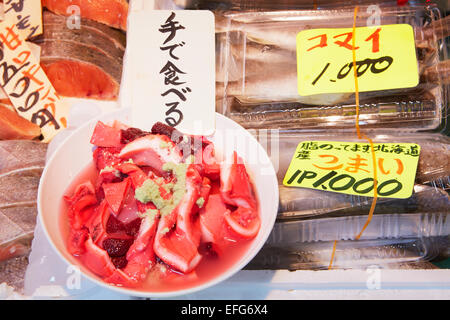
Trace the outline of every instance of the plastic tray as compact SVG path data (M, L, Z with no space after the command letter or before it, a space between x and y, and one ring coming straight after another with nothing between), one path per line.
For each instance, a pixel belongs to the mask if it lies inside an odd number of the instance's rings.
M352 130L355 125L356 106L354 94L322 94L311 96L300 96L297 91L297 77L295 44L297 33L302 30L316 28L352 27L354 7L339 7L339 9L273 11L216 11L216 101L217 110L237 121L247 128L273 128L315 130L326 130L331 129ZM360 127L387 130L391 129L409 131L428 130L445 131L447 123L447 107L449 91L450 64L447 59L446 40L450 31L450 17L442 19L441 11L434 5L426 6L381 6L380 11L380 24L409 24L414 28L420 78L419 85L414 88L364 92L360 92ZM371 12L368 6L360 6L356 27L365 26L371 21Z

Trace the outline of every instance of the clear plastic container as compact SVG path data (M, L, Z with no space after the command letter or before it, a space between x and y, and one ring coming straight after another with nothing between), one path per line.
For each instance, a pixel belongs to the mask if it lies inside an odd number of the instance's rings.
M448 257L448 250L450 242L450 138L439 133L431 133L389 134L372 132L369 136L375 143L418 143L421 148L413 195L407 199L398 199L378 198L372 219L358 240L357 237L367 220L373 198L349 195L304 188L282 186L282 181L298 144L303 141L339 141L360 142L354 134L304 133L306 132L254 130L253 134L267 150L276 169L279 182L280 198L278 217L271 235L263 248L246 269L287 269L291 270L324 269L329 267L334 241L338 241L333 262L333 268L363 268L372 265L385 265L424 261L429 261L437 257Z
M279 183L280 197L278 220L282 220L329 216L367 215L373 198L367 197L350 195L311 189L283 186L282 182L298 145L301 141L331 141L362 142L352 133L345 134L319 133L308 133L296 131L260 130L250 130L268 153L276 171ZM401 213L442 212L450 213L450 198L448 194L450 187L450 138L439 133L431 133L389 134L373 132L367 135L376 143L418 143L421 148L413 195L407 199L400 199L378 198L375 213L392 214Z
M247 128L275 128L312 130L323 129L335 129L350 130L354 128L356 111L355 96L351 93L322 94L309 96L300 96L297 91L296 46L296 36L300 30L318 28L352 28L354 7L339 8L317 10L261 11L216 11L216 67L216 106L218 111L235 120ZM450 64L447 59L446 40L450 33L450 17L443 18L438 8L433 5L428 6L380 6L380 25L395 24L409 24L414 28L420 78L419 85L413 88L364 92L360 93L360 123L361 128L390 129L410 131L425 130L445 130L447 123L447 105L449 96ZM365 26L373 22L373 11L367 6L361 6L357 18L356 27Z

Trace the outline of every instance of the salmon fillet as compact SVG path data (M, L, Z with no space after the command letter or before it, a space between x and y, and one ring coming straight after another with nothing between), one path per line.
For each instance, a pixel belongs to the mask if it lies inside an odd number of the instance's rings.
M0 104L0 140L15 139L32 139L39 136L41 133L39 126L22 117L15 112L10 109L7 105Z
M93 20L118 29L126 30L127 26L128 1L124 0L98 0L94 1L90 0L42 0L42 5L52 12L62 15L71 15L72 13L69 7L74 5L79 7L79 11L82 18Z
M45 10L43 14L44 33L34 41L41 46L41 65L59 95L68 97L85 98L104 100L117 100L122 73L123 59L126 43L126 35L122 32L96 22L82 19L79 29L69 29L66 25L66 18Z

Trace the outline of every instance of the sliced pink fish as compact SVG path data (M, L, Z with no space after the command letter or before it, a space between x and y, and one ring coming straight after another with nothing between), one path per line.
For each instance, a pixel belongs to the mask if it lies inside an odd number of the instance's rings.
M190 165L186 172L185 184L186 190L176 209L177 213L177 221L176 226L178 233L186 235L186 239L191 242L194 246L198 247L201 237L199 221L194 211L194 206L196 209L196 202L200 197L202 184L203 180L193 165Z
M112 275L116 269L109 256L107 252L95 244L90 236L85 243L86 250L82 258L85 266L91 271L97 275L101 277L108 277Z
M249 177L242 159L234 152L231 159L222 162L220 177L221 183L220 190L223 198L226 203L237 207L256 208L257 202L253 193L253 189Z
M170 213L162 216L156 234L154 246L154 250L157 256L163 261L175 269L187 274L194 269L198 264L202 257L199 253L196 246L186 238L186 234L182 233L178 233L175 227L177 219L177 210L175 209Z
M151 134L137 139L129 143L123 148L119 154L119 157L123 159L132 159L135 164L139 166L148 166L153 168L158 175L164 175L164 172L162 168L163 164L168 162L179 163L182 161L182 156L180 151L175 145L167 136Z

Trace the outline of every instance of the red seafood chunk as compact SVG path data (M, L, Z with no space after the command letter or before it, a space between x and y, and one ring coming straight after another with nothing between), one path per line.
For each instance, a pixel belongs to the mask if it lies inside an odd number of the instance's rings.
M98 147L94 150L93 155L94 162L98 171L106 168L107 167L114 167L121 163L122 161L123 160L118 157L119 151L120 153L121 148L107 147Z
M98 121L95 128L92 136L90 142L92 144L101 147L117 147L121 148L123 146L121 142L122 130L106 125L102 122Z
M196 248L199 245L201 236L199 222L193 207L197 208L196 203L200 197L202 184L202 179L201 177L193 165L190 165L186 171L185 186L186 190L176 209L175 209L177 216L176 228L179 233L185 235L187 240L191 242Z
M106 250L110 257L118 257L125 256L128 251L134 240L132 239L109 238L108 238L104 240L102 245L104 250Z
M83 256L83 260L86 267L94 273L99 276L104 277L108 277L112 275L115 271L115 267L110 258L107 252L96 245L90 237L89 237L85 243L86 250Z
M84 210L89 207L95 205L97 201L94 188L91 182L87 180L87 182L80 184L75 190L74 194L71 196L64 196L65 201L69 204L69 210L68 214L70 223L72 229L78 229L82 228L88 219L90 218L91 212L90 210Z
M211 189L211 182L208 178L204 177L200 189L200 196L195 205L192 212L196 213L207 203Z
M110 234L113 233L120 232L118 231L123 231L125 228L124 224L120 221L113 215L110 215L107 221L106 226L106 232Z
M111 210L105 200L103 200L98 207L96 207L93 214L91 219L87 225L86 225L89 229L89 233L94 243L101 246L102 242L107 236L106 227L108 221L111 214Z
M158 227L154 244L154 250L156 254L160 259L173 268L184 273L187 273L193 270L201 260L201 256L192 241L187 239L186 234L177 232L176 228L174 228L176 220L176 209L174 211L162 217Z
M131 184L129 178L125 178L122 182L111 183L107 183L103 184L103 187L105 198L109 206L112 210L115 215L118 215L123 206L125 197L128 193Z
M235 236L231 234L225 222L225 215L231 212L230 211L225 204L220 194L211 194L205 206L200 211L200 223L202 235L202 242L212 244L212 249L218 253L219 255L223 253L229 245L236 241Z
M127 128L122 130L122 141L120 141L124 144L127 144L139 138L147 135L151 133L141 130L137 128Z
M122 269L126 267L128 263L128 262L125 256L121 256L117 257L111 257L111 261L116 268L118 269Z
M180 151L175 146L173 142L167 137L163 135L155 135L151 134L137 139L127 144L121 151L119 155L120 158L127 160L131 158L136 165L141 166L148 166L154 169L155 173L159 175L164 175L164 171L162 168L163 164L169 162L180 163L182 159Z
M225 161L222 165L220 177L221 181L221 193L223 198L226 203L237 207L256 208L257 202L254 195L252 186L244 164L242 159L234 151L231 161L229 160Z
M203 148L202 152L198 152L196 155L196 163L201 163L204 171L205 175L212 180L217 180L220 176L220 165L216 159L215 154L214 146L211 142L205 147Z
M137 218L133 220L124 225L124 230L126 234L133 237L137 235L139 231L142 219L141 218Z
M244 238L252 238L257 235L261 225L261 220L256 210L248 208L240 207L231 213L229 211L225 215L225 220L228 226L235 232L240 236Z
M122 163L116 167L121 172L128 175L131 179L132 185L134 189L135 189L141 186L149 177L144 171L135 164L131 163Z
M126 225L127 224L139 218L138 214L138 210L137 201L134 196L134 190L130 187L125 197L123 202L123 206L117 217L119 221L120 221Z
M87 228L76 229L72 228L71 227L67 244L69 253L73 255L80 255L84 253L85 251L85 245L84 245L89 236L89 233Z
M128 262L127 266L123 270L128 276L131 279L136 282L139 282L145 279L149 271L154 265L156 260L153 246L154 244L155 235L159 220L158 216L152 217L147 215L143 219L138 233L135 240L129 249L126 256Z

